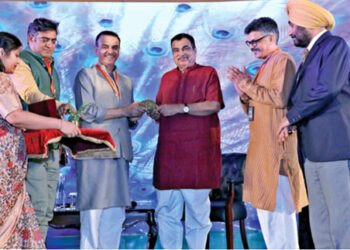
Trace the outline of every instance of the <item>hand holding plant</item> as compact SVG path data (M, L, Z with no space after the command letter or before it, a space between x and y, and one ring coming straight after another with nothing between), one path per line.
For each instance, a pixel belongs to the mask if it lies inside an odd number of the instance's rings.
M78 110L76 110L72 107L71 102L71 100L69 100L68 105L69 105L69 109L68 113L69 115L68 120L76 124L78 124L83 112L90 104L91 103L80 106Z
M142 101L138 104L141 106L145 107L147 111L147 113L152 113L158 106L154 101L150 100L145 100L143 101Z

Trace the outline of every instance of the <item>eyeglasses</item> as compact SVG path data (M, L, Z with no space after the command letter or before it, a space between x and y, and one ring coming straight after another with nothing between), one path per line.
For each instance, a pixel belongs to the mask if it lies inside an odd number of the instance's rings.
M37 37L41 42L47 44L45 43L51 42L52 44L56 44L57 43L57 39L55 38L51 39L46 37Z
M245 41L245 42L248 47L251 45L254 47L263 39L267 37L268 36L270 35L266 35L258 39L249 41Z

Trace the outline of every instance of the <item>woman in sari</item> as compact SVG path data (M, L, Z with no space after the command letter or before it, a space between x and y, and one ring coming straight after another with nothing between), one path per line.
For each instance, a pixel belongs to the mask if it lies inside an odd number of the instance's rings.
M21 43L19 39L10 33L4 32L0 32L0 249L7 248L30 248L39 249L45 247L35 216L29 197L25 189L25 178L27 167L27 160L24 137L21 128L34 129L58 129L69 137L73 137L80 133L79 129L72 123L63 120L41 116L23 110L18 96L11 81L6 74L12 74L19 62L19 55L21 47Z

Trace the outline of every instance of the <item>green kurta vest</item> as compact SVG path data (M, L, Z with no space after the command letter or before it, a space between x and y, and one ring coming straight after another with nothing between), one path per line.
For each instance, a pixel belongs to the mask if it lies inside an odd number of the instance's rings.
M42 57L35 53L28 47L20 53L20 58L31 68L32 74L36 82L39 89L43 94L53 97L53 94L50 87L51 82L51 78L44 60L43 61ZM58 74L54 66L54 60L51 64L53 82L56 93L56 99L59 100L60 94L60 83L59 79ZM24 109L27 109L27 105L22 102Z

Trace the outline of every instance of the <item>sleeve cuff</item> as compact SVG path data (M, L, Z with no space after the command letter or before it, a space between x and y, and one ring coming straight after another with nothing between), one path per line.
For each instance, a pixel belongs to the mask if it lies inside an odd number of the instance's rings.
M138 123L137 121L131 121L129 118L128 121L129 128L133 130L137 127Z
M293 109L291 110L287 113L286 117L291 125L294 124L298 123L302 118L302 116L296 111L294 111Z
M245 92L250 89L251 85L252 85L250 80L244 79L242 79L238 84L239 88L240 88Z

